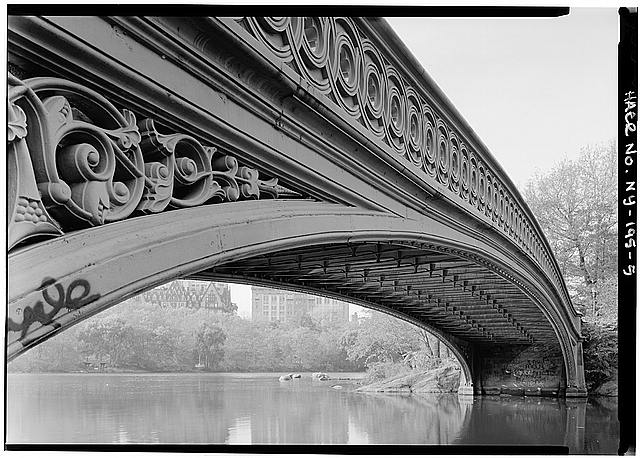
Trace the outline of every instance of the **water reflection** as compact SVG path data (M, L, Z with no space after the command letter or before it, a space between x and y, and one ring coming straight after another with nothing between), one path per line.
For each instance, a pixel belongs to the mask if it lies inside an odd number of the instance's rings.
M251 423L251 417L240 417L235 419L234 423L228 430L228 435L226 441L227 444L248 445L252 444Z
M468 425L463 434L456 443L465 444L534 445L560 445L565 444L566 414L562 401L558 399L534 398L518 398L491 396L475 398Z
M371 442L368 433L358 425L354 419L352 414L349 412L348 425L348 444L352 445L357 444L368 444Z
M617 416L617 398L599 398L591 401L586 405L584 441L584 450L580 452L588 454L603 453L617 453L617 449L619 433L619 424Z
M307 374L300 380L280 383L274 374L166 374L136 375L71 374L67 375L9 375L7 383L7 443L211 443L248 444L380 444L567 445L572 453L615 453L617 448L616 400L595 401L536 398L479 397L472 399L455 395L391 395L356 393L347 389L333 390L328 383L313 382Z
M381 394L361 394L346 398L350 417L367 435L370 443L397 443L450 444L459 434L471 409L471 404L460 403L456 395L434 396L388 395Z

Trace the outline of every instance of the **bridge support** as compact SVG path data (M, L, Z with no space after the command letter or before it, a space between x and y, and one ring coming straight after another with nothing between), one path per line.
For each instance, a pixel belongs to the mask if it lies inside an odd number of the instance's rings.
M583 355L582 342L578 340L572 348L573 352L573 361L576 367L575 376L575 380L569 380L567 384L566 393L566 397L578 398L587 396L586 384L584 376Z
M565 391L565 397L570 398L585 398L589 395L588 394L585 387L581 388L577 387L567 387Z
M478 348L480 359L475 377L479 385L477 392L486 395L544 396L561 397L586 397L586 391L583 378L579 381L567 376L563 357L560 348L556 345L537 345L509 346L505 345L485 346ZM578 349L580 353L579 361L582 359L581 348L576 346L575 352L577 360ZM578 370L573 369L568 372L582 375L582 368Z

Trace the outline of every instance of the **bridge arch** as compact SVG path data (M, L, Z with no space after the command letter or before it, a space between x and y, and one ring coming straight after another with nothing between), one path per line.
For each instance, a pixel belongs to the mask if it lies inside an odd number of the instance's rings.
M251 259L264 261L275 255L290 256L291 251L311 247L342 249L356 247L368 255L382 246L385 253L398 248L421 250L418 256L447 252L450 259L468 259L503 285L518 284L524 291L518 299L528 298L538 312L536 320L546 320L546 328L535 332L525 330L525 325L515 324L503 341L525 346L550 334L562 355L564 376L568 385L575 381L577 372L570 334L543 285L533 282L523 266L518 266L490 245L433 219L411 220L384 213L332 204L295 200L265 200L212 205L135 218L67 234L58 238L14 250L9 259L8 359L12 358L66 328L128 298L173 279L186 277L241 281L277 285L337 297L391 314L426 328L443 339L461 362L466 380L477 382L479 370L472 344L490 344L504 329L490 329L484 313L475 318L471 309L418 296L418 307L413 314L408 307L394 307L401 301L391 297L377 302L367 295L352 295L312 283L297 284L276 279L238 274L237 269ZM454 319L471 321L471 332L466 335L433 323L445 322L419 316L442 306ZM487 310L496 310L496 319L506 314L486 293ZM526 320L508 315L507 324ZM442 273L442 282L448 284L445 268Z
M259 18L171 17L15 17L10 18L8 44L10 66L7 145L9 266L8 351L9 359L70 325L142 291L172 279L193 276L267 282L360 300L419 320L469 343L474 388L487 392L512 384L532 388L545 381L556 381L574 396L585 395L579 315L574 309L550 245L517 188L458 111L385 23L378 18L310 18L324 38L345 44L315 55L299 34L301 18L280 18L277 26ZM335 276L340 266L306 263L297 280L282 270L298 257L341 256L355 278L345 287L321 274ZM349 72L336 71L335 60L344 49ZM271 260L285 266L272 272ZM377 265L369 277L366 263Z

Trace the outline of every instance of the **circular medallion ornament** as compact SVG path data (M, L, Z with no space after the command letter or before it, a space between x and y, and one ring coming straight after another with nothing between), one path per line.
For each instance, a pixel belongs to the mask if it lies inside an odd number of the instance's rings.
M434 132L435 121L430 113L426 113L425 115L423 135L424 139L423 145L423 167L428 174L432 177L434 177L436 173L435 166L436 157L435 138L435 130Z

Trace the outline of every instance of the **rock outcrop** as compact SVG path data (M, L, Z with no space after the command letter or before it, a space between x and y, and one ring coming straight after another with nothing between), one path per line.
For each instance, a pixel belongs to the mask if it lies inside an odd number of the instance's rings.
M370 392L420 393L444 393L455 392L458 390L460 379L460 367L454 363L447 363L436 368L423 371L415 371L390 378L360 387L355 391Z

